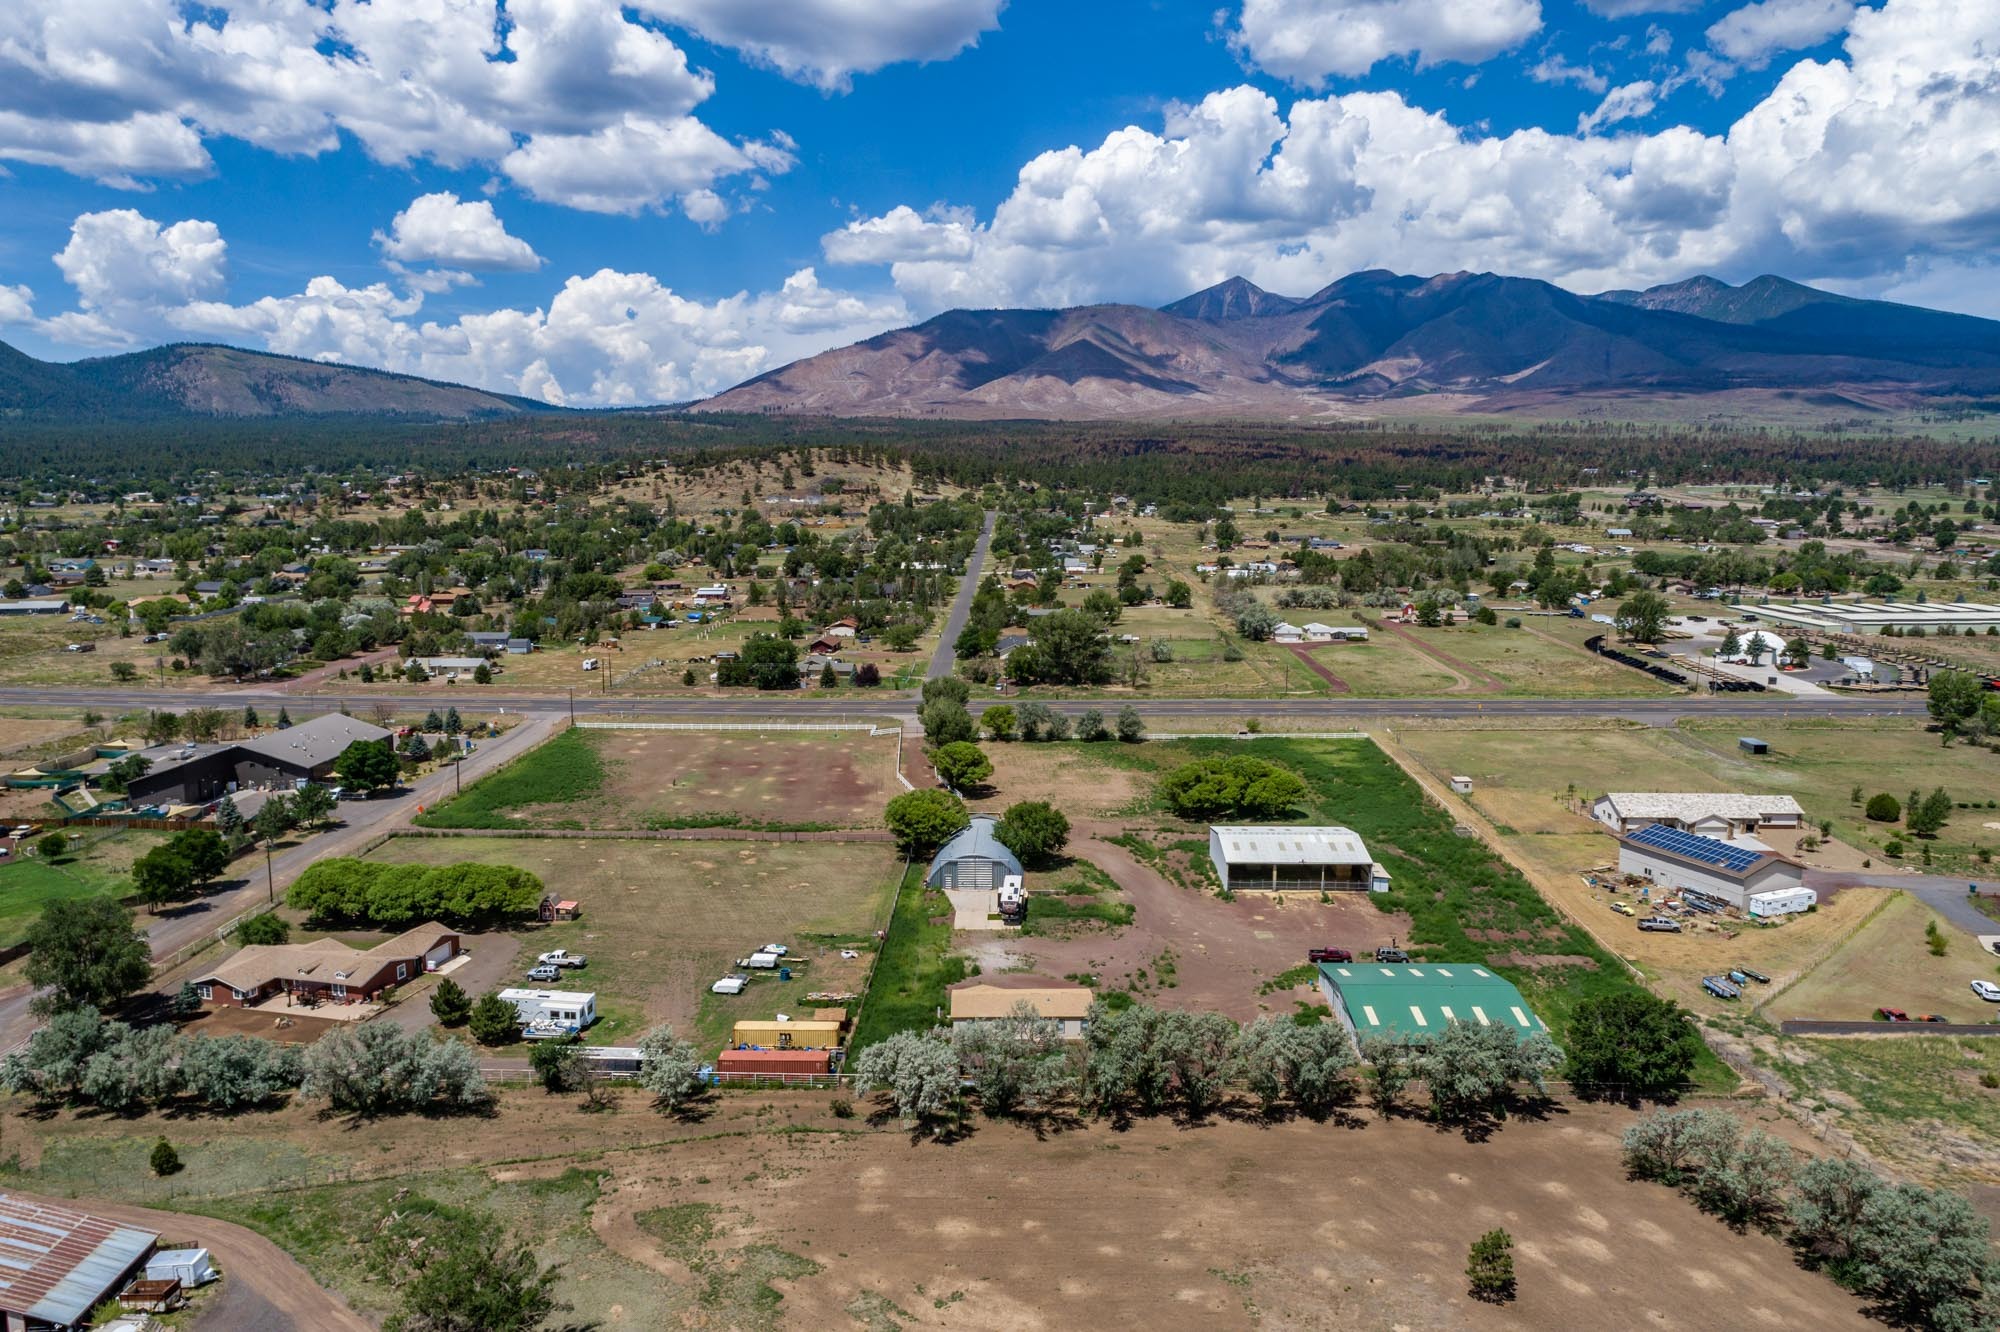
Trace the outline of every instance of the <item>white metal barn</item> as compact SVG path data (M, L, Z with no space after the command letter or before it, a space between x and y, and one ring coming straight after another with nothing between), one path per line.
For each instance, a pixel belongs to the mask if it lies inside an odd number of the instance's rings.
M927 883L931 888L978 890L998 890L1009 877L1018 879L1025 873L1019 859L996 838L997 819L991 815L974 815L969 826L944 845L934 859L927 874Z
M1783 795L1695 792L1612 792L1596 799L1590 813L1615 834L1629 834L1653 823L1721 839L1755 832L1766 827L1791 829L1801 827L1805 814L1795 797Z
M1223 887L1233 890L1300 891L1350 890L1387 892L1391 883L1387 870L1376 862L1358 835L1346 827L1210 826L1210 856Z
M1654 823L1620 838L1619 869L1626 875L1645 879L1671 891L1696 896L1746 912L1753 897L1803 890L1803 866L1766 849L1740 846Z

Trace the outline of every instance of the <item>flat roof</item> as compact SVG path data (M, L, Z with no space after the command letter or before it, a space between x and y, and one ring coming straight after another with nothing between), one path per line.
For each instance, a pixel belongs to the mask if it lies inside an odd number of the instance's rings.
M79 1322L157 1242L157 1234L67 1209L40 1205L12 1195L0 1194L0 1309L60 1326Z
M1863 600L1840 602L1804 602L1741 607L1743 613L1787 624L1853 632L1892 626L1921 626L1971 625L1982 628L1989 623L2000 623L2000 604L1975 602L1895 602Z
M1666 792L1611 792L1602 797L1624 818L1673 819L1689 822L1708 817L1736 819L1760 819L1776 814L1804 817L1799 801L1790 796L1731 793Z
M507 1002L517 1003L526 1000L572 1004L580 1006L595 1002L595 992L573 992L545 990L509 988L499 991L499 997Z
M1008 986L972 983L950 991L949 1012L952 1021L1010 1018L1017 1004L1027 1003L1040 1018L1055 1020L1079 1020L1087 1017L1096 997L1094 992L1086 987L1044 980L1042 984L1033 986Z
M1505 1027L1520 1036L1548 1030L1513 985L1481 964L1440 963L1384 964L1363 962L1348 964L1320 964L1319 976L1336 990L1358 1037L1381 1035L1410 1039L1437 1035L1455 1021L1472 1025Z
M1373 865L1373 857L1357 834L1345 827L1239 826L1214 825L1210 828L1212 841L1219 839L1225 860L1231 864L1312 864Z
M313 768L337 757L351 744L358 741L378 741L390 738L392 733L384 728L336 712L324 714L287 728L237 742L237 747L263 757Z

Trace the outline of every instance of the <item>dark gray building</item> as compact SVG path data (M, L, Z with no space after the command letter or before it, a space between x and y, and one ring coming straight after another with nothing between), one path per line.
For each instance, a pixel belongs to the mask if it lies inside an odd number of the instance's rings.
M391 739L391 731L343 714L331 712L282 730L215 747L197 748L192 754L163 761L128 785L127 799L134 805L161 803L204 803L218 798L233 786L237 788L288 787L301 780L328 783L337 757L355 742Z

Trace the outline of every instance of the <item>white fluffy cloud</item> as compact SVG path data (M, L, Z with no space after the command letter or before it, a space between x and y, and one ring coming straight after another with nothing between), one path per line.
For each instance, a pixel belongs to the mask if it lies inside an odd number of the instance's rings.
M1276 290L1301 294L1355 269L1382 266L1423 273L1478 268L1549 278L1581 290L1674 280L1702 270L1742 274L1766 271L1857 283L1907 266L1979 260L2000 244L2000 40L2000 8L1951 0L1891 0L1854 16L1844 60L1797 62L1769 95L1720 135L1675 126L1655 133L1559 134L1532 128L1492 137L1458 126L1391 93L1365 92L1280 103L1252 87L1231 88L1167 113L1160 129L1121 128L1093 148L1069 147L1033 158L988 220L930 221L906 209L850 224L823 241L829 261L889 263L894 282L920 314L954 305L1065 304L1098 300L1166 300L1238 272ZM1597 123L1635 114L1653 91L1622 88Z
M714 85L663 32L631 17L615 0L506 0L399 0L394 4L355 0L226 0L196 8L174 0L9 0L0 7L0 159L40 163L128 186L150 176L196 174L212 167L203 138L228 135L280 153L330 152L348 133L380 162L497 163L541 197L590 208L632 211L712 188L725 177L785 169L791 159L755 144L732 144L691 116ZM572 188L554 159L572 154L589 159ZM620 165L645 184L607 190L604 182Z
M1658 87L1653 81L1637 81L1609 90L1596 109L1579 117L1578 134L1585 135L1605 126L1632 119L1640 119L1651 114L1658 104Z
M298 292L234 304L224 297L226 244L212 223L194 219L163 225L128 209L79 216L56 262L77 292L77 309L36 320L27 288L0 287L0 324L28 325L51 339L77 345L120 346L165 339L214 339L309 358L378 367L491 388L570 405L638 405L703 397L780 363L908 321L900 298L866 297L822 285L812 267L795 271L777 290L704 302L680 296L650 275L606 270L568 278L544 308L491 310L443 322L422 318L432 286L348 285L330 276L315 277Z
M1622 18L1651 13L1691 11L1700 7L1706 0L1582 0L1584 8L1600 16L1610 18Z
M1236 26L1229 33L1230 46L1265 71L1299 85L1318 87L1331 75L1358 77L1382 61L1412 54L1419 68L1447 62L1477 63L1516 46L1542 27L1540 0L1290 0L1246 0Z
M743 0L637 0L641 10L696 32L707 40L737 50L794 78L831 91L847 89L854 73L867 73L901 61L947 59L974 44L982 33L996 28L1004 0L784 0L778 3L747 3Z
M386 257L404 264L431 263L451 268L492 271L533 271L543 262L527 242L508 233L489 200L462 201L450 191L422 195L395 216L387 233L377 231L374 238Z
M1726 58L1754 68L1762 68L1777 53L1814 47L1848 27L1857 7L1852 0L1759 0L1727 14L1707 29L1706 36L1711 47Z
M1529 76L1537 82L1553 84L1572 83L1586 91L1601 94L1609 88L1609 80L1592 66L1579 66L1572 64L1559 53L1552 53L1528 69Z

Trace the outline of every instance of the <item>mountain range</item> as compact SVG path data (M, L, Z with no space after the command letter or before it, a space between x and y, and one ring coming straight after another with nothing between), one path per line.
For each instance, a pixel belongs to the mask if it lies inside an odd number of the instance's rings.
M957 310L759 375L691 409L820 416L1085 419L1220 416L1294 418L1516 411L1556 415L1637 415L1643 399L1675 417L1795 405L1835 415L2000 397L2000 322L1886 302L1851 299L1768 275L1736 287L1707 276L1645 290L1579 295L1540 280L1463 272L1423 278L1376 270L1352 274L1303 299L1267 292L1238 276L1157 309L1114 303L1055 310ZM180 344L66 364L42 362L0 343L0 420L283 418L479 419L557 410L530 399L393 373L205 344Z
M1491 411L1630 396L1798 396L1819 406L1864 410L2000 392L2000 322L1838 295L1766 275L1738 287L1705 276L1646 290L1579 295L1540 280L1460 272L1426 278L1375 270L1350 275L1303 299L1268 293L1239 276L1157 309L1110 303L1059 310L959 310L770 371L700 404L698 410L849 416L1108 418L1201 415L1361 415L1392 411Z
M12 417L32 420L357 417L429 420L465 420L553 410L546 403L388 372L206 344L179 344L65 364L40 361L0 342L0 420Z

